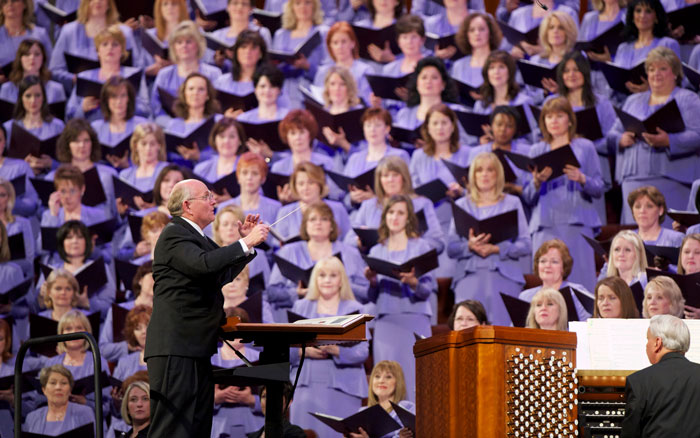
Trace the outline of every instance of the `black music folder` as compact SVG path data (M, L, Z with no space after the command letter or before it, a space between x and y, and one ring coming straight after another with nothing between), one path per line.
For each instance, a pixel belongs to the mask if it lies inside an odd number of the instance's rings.
M281 16L282 18L282 12L272 12L257 8L254 8L252 12L252 17L259 22L262 27L269 29L271 36L281 27L282 23Z
M685 31L682 37L684 41L692 39L696 35L700 34L700 30L698 24L700 21L700 3L689 4L686 1L686 6L667 13L668 19L671 29L674 29L680 26L683 26Z
M103 203L107 201L106 195L99 176L96 165L83 173L85 181L85 191L82 197L81 202L85 205L93 207Z
M480 220L475 218L452 201L452 210L454 219L458 234L464 238L469 239L469 230L472 229L475 236L481 234L492 234L489 243L496 244L503 241L517 239L518 235L518 217L517 210L513 210L494 216Z
M641 315L643 311L644 289L639 281L637 281L630 286L634 300L640 314Z
M567 317L568 321L579 321L578 313L573 300L574 289L568 286L559 290L563 297L567 308Z
M34 178L30 178L31 183L38 195L41 201L43 206L48 206L48 201L51 194L56 190L53 181L46 180Z
M508 41L511 44L515 46L519 45L523 41L533 45L537 45L539 36L539 25L525 32L523 32L513 27L502 21L496 20L504 36Z
M101 256L94 260L90 261L75 273L75 277L79 284L81 292L87 285L88 295L91 296L105 285L108 281L103 258ZM53 269L52 267L41 263L40 266L41 270L45 277L47 277Z
M697 70L684 63L683 62L682 67L683 71L686 77L693 87L697 90L700 86L700 71Z
M55 25L61 26L66 23L76 20L77 16L77 10L69 13L53 5L48 2L37 2L37 5Z
M448 188L446 184L439 179L435 179L427 183L415 188L415 192L420 195L428 198L435 204L436 204L446 198L447 198L447 192Z
M526 327L527 316L529 312L530 303L501 292L500 295L512 322L514 327Z
M621 109L614 108L625 130L640 135L645 132L656 134L657 127L669 133L676 133L684 131L686 127L675 99L672 99L643 121L627 113Z
M161 87L157 88L159 98L161 102L161 105L164 111L171 117L176 117L174 110L174 105L177 99L177 97L172 94L168 91Z
M91 96L99 99L104 82L89 79L78 76L76 84L76 92L77 96L84 97ZM139 70L124 78L133 86L135 91L138 91L140 86L142 71Z
M64 56L68 71L73 74L77 74L83 71L101 68L98 60L86 58L76 54L71 54L65 51Z
M605 241L600 241L596 239L593 239L583 234L581 235L584 239L594 251L594 253L602 257L605 257L609 255L611 245L613 239L609 239Z
M208 32L203 33L206 40L206 44L208 49L215 51L222 50L231 50L234 44L230 44L214 35L215 34Z
M700 273L686 275L668 272L647 268L646 272L648 280L652 280L654 277L661 276L667 276L674 280L679 287L685 300L685 304L693 307L700 308Z
M575 50L584 51L591 51L597 53L603 53L606 46L612 55L614 55L620 43L624 42L624 39L622 35L624 28L624 23L621 21L591 40L586 41L582 40L577 41L574 47Z
M165 43L159 40L156 34L149 32L142 28L141 35L141 40L143 48L150 54L154 57L158 56L166 60L169 58L169 50Z
M642 84L642 78L646 78L646 72L644 62L642 62L631 68L627 68L621 67L611 62L607 62L598 64L606 79L611 88L616 91L628 95L631 93L625 84L629 81L636 84Z
M281 62L285 62L290 64L296 59L303 55L307 58L309 58L312 52L323 42L319 31L314 31L305 41L301 43L291 52L272 50L268 50L268 54L271 60Z
M364 76L367 80L374 95L383 99L404 100L393 91L397 88L406 88L410 75L408 74L403 76L395 77L368 74Z
M26 258L24 236L22 232L20 232L15 234L8 236L8 244L10 251L10 260L20 260Z
M360 240L362 246L368 250L378 243L379 236L377 228L353 228L354 232Z
M219 195L223 195L225 189L231 197L237 197L240 193L240 187L235 172L231 172L230 174L226 175L211 183L210 185L215 193Z
M53 252L57 251L57 235L58 227L41 227L40 230L42 246L42 250Z
M459 103L468 107L472 107L475 103L475 101L471 94L473 92L478 94L480 91L480 86L474 86L461 81L453 77L453 80L457 87L459 95Z
M680 253L680 248L678 247L663 246L651 245L645 244L644 246L647 258L649 265L653 265L654 257L659 257L668 260L672 264L677 265Z
M25 192L26 190L26 186L27 176L25 175L19 175L10 181L13 186L15 192L15 196L18 197L22 196Z
M41 391L41 385L37 375L39 371L38 369L32 371L22 372L22 392L27 393L33 391ZM13 388L14 384L14 374L10 374L10 375L0 378L0 391L9 389Z
M359 55L362 59L373 60L370 55L368 49L369 45L373 44L377 46L382 50L385 46L388 41L393 54L397 55L401 53L397 43L397 36L394 24L380 29L373 29L357 24L353 24L352 26L359 43Z
M113 176L113 183L116 198L121 198L124 203L129 205L132 209L138 209L133 199L135 196L139 196L146 202L153 202L153 191L151 190L144 192L141 191L124 180L116 176Z
M72 394L77 395L85 395L90 394L95 392L95 384L94 380L95 378L94 373L93 375L87 376L80 379L75 380L72 391ZM106 372L102 371L99 376L99 382L101 387L110 386L110 380L108 375Z
M255 293L259 291L263 291L265 288L265 280L262 271L254 276L249 279L249 283L248 287L247 296L251 296ZM269 245L268 248L269 250Z
M262 317L263 295L262 291L258 291L248 296L246 300L236 306L244 310L248 313L250 323L262 323Z
M353 186L363 190L367 187L374 191L375 167L354 177L350 177L342 174L331 171L326 171L326 174L342 189L347 191L349 186Z
M288 323L293 323L297 321L307 319L306 317L299 314L290 310L287 310Z
M33 283L33 278L28 278L20 283L5 291L0 293L0 304L6 304L13 303L22 297L26 295Z
M445 159L441 159L446 168L448 169L455 179L455 181L465 188L467 187L468 178L469 170L469 166L463 168L462 166Z
M351 433L357 433L360 427L371 437L380 437L397 430L402 427L378 404L360 411L344 419L337 417L320 413L309 413L314 417L330 427L334 430L344 435Z
M465 56L457 47L455 40L455 34L453 34L442 36L438 36L437 34L426 32L426 37L425 47L433 52L439 49L444 49L452 46L457 49L453 56L449 58L450 61L454 61L459 59Z
M347 141L351 143L355 143L365 138L362 125L360 121L362 115L367 109L363 107L351 110L338 114L332 114L322 107L309 102L305 98L305 107L313 116L320 127L328 127L337 133L342 128L345 134ZM320 129L319 130L319 140L326 141Z
M191 0L192 7L197 9L205 21L216 21L215 29L217 29L225 26L228 19L228 13L226 9L227 3L226 1L214 2L210 1L204 2L201 0Z
M110 243L117 228L119 228L120 224L117 218L111 218L107 220L88 226L88 230L92 236L96 236L96 244L99 245Z
M421 138L421 126L411 129L395 125L392 125L390 132L391 138L398 142L414 144L417 140Z
M390 400L391 405L399 418L404 427L408 428L415 433L416 430L416 415L405 409L401 405L397 404Z
M139 267L139 266L129 262L115 258L115 265L118 285L122 282L124 287L123 291L132 290L133 280Z
M142 238L140 229L143 222L143 217L139 215L131 214L127 214L127 222L132 235L132 241L135 243L141 242Z
M504 178L506 183L515 183L517 180L517 176L512 168L510 163L506 156L506 151L501 149L497 149L492 151L499 159L503 168L504 172Z
M369 267L377 273L400 280L399 272L408 273L411 269L415 269L415 276L418 278L438 267L437 251L433 249L423 254L415 257L399 265L382 259L378 259L370 256L362 256Z
M6 151L8 156L12 158L24 159L28 155L39 157L44 154L56 159L56 144L59 134L43 140L40 139L17 123L13 121L10 139L10 147Z
M112 155L122 157L130 150L131 134L120 141L113 145L109 145L104 143L100 143L101 151L104 158L108 155Z
M690 227L699 223L700 223L700 213L692 211L680 211L669 209L668 214L670 218L678 222L682 225L686 227Z
M30 331L30 337L33 338L57 335L58 331L58 321L38 315L39 314L29 313ZM32 346L31 349L34 353L49 357L57 356L56 347L56 343L49 343ZM99 339L100 317L100 312L98 311L86 315L92 329L94 339Z
M59 435L46 435L42 434L25 432L21 432L21 438L42 438L46 437L61 438L91 438L95 436L94 431L94 423L90 423L79 427L63 433Z
M205 147L208 143L209 135L215 123L214 117L212 115L194 130L184 136L182 134L165 130L166 147L169 152L177 153L177 146L183 145L187 148L193 148L195 142L200 149Z
M556 81L558 64L554 66L547 66L521 59L517 61L517 65L525 83L526 84L539 88L543 88L541 80L547 78Z
M283 276L290 280L295 284L302 283L303 287L308 287L312 270L314 266L313 265L305 269L301 268L296 264L274 253L274 260Z
M288 145L280 139L278 127L280 122L278 119L278 121L264 122L260 123L240 121L240 123L249 139L254 139L258 141L264 141L273 151L277 152L289 150Z
M290 180L290 176L281 175L279 174L271 173L267 175L267 176L265 181L262 186L263 192L265 196L274 199L278 199L277 190L278 187L282 187L287 184L288 184Z
M571 288L574 294L587 312L593 315L595 307L595 303L594 299L588 296L582 292L574 288Z
M113 339L114 343L119 342L126 340L124 330L127 316L130 310L123 307L115 303L112 306L112 314L113 322L112 320Z
M597 111L595 106L587 108L575 112L577 120L577 127L576 132L582 137L590 140L595 141L603 137L602 127L601 127Z
M536 168L540 171L546 167L552 168L552 174L549 179L554 179L564 174L563 169L568 164L577 167L581 166L569 144L551 151L545 153L533 158L510 152L506 152L506 156L518 167L529 172L531 168Z
M223 110L231 109L238 110L247 111L257 107L258 105L257 99L253 91L246 95L238 95L217 89L217 98Z
M482 127L484 125L490 125L490 114L482 114L466 111L454 110L460 123L465 130L466 133L472 136L479 137L484 134Z

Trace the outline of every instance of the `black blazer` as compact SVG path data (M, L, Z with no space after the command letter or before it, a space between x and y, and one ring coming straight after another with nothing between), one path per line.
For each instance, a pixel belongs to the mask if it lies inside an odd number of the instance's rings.
M154 290L153 313L148 326L145 357L173 355L198 358L210 357L216 350L219 328L225 321L221 289L223 285L233 280L255 255L246 256L239 242L221 248L207 236L203 236L181 217L173 217L172 221L164 228L156 244L153 263Z
M671 352L664 355L658 363L628 376L626 380L626 411L622 426L622 437L686 438L700 437L700 365L691 362L678 352Z

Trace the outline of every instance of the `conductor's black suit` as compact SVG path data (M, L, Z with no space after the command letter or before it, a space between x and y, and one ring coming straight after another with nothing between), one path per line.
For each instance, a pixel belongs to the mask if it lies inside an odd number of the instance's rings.
M202 234L191 224L179 217L173 217L172 221L164 228L156 244L153 263L154 290L153 313L148 327L145 352L151 388L151 424L148 437L164 437L168 438L210 436L214 395L210 358L216 351L219 328L225 320L221 288L235 277L255 255L245 253L240 242L220 248L210 239Z
M680 352L670 352L661 357L658 363L628 376L626 382L626 410L623 422L623 437L685 438L700 437L700 365L689 361Z

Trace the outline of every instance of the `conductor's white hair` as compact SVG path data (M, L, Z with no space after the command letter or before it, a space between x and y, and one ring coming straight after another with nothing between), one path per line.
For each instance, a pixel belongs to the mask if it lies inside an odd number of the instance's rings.
M167 207L172 217L173 216L182 216L184 210L183 205L184 201L191 199L192 195L189 182L193 180L184 180L175 184L168 200Z
M690 332L684 321L677 317L672 315L657 315L651 318L649 329L652 336L661 338L664 347L671 351L676 351L684 353L688 351L690 344Z

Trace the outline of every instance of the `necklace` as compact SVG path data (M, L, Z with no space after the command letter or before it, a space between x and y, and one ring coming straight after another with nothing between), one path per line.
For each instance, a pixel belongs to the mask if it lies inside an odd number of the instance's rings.
M50 421L63 421L65 416L65 410L64 412L58 413L53 413L53 415L49 412L47 415L47 420Z

